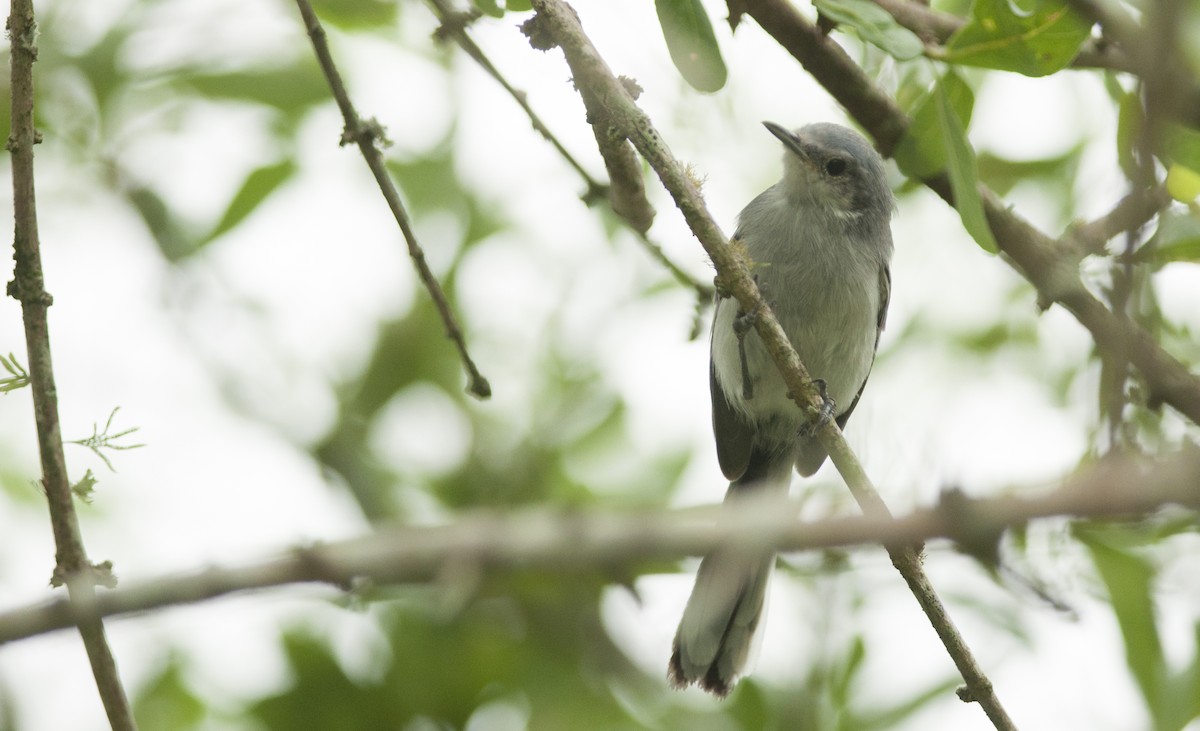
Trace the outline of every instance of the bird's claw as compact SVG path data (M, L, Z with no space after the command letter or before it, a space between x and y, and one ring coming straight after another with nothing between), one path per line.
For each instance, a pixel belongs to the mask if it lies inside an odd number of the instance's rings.
M816 417L802 425L799 430L799 437L804 438L813 437L820 429L833 420L836 406L835 401L827 392L827 383L822 379L814 379L813 383L817 386L822 402L821 406Z

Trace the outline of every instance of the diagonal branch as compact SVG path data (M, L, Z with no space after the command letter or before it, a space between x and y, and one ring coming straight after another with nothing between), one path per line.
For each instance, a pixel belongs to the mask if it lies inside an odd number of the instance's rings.
M0 612L0 645L69 627L76 623L204 601L233 593L300 583L326 583L343 589L367 579L377 584L429 582L464 573L474 576L527 571L578 572L704 554L718 548L795 551L884 544L903 545L944 537L983 559L991 558L1004 530L1047 517L1132 518L1146 516L1168 504L1200 509L1200 451L1191 448L1154 462L1125 458L1102 461L1068 479L1057 489L1036 497L967 498L959 492L945 492L937 505L897 518L860 516L805 522L797 520L797 504L773 494L719 506L642 512L598 512L571 515L543 508L477 514L448 525L428 527L394 526L354 539L295 549L272 558L229 567L175 573L130 584L96 597L90 604L58 600Z
M448 336L456 346L469 380L467 391L478 398L485 399L491 396L491 385L480 372L468 352L464 336L441 285L428 267L423 250L417 240L401 198L389 175L377 144L387 142L383 129L375 119L362 120L355 109L329 51L325 32L308 0L296 0L299 9L319 63L344 119L345 126L340 144L357 144L402 232L411 258L422 282L429 293L441 317Z
M1039 305L1045 309L1056 302L1071 312L1090 333L1100 348L1129 359L1140 371L1149 390L1151 404L1167 403L1195 423L1200 424L1200 379L1161 347L1150 334L1130 319L1117 316L1088 291L1080 278L1074 246L1053 240L1007 207L993 192L981 186L985 213L997 243L1009 262L1038 290ZM866 77L862 71L836 43L806 19L787 0L740 0L746 11L810 73L864 127L884 154L891 154L910 122L895 103ZM947 178L940 176L922 181L947 202L954 200Z
M12 154L14 209L14 278L8 285L7 294L21 301L42 473L42 484L47 498L56 549L56 565L52 584L66 584L69 598L66 604L92 605L96 598L97 567L91 565L83 544L64 455L50 345L47 311L53 300L45 288L40 252L34 180L33 148L41 139L34 125L33 64L37 57L36 36L37 30L32 0L12 0L7 27L11 45L11 132L6 146ZM101 619L94 617L77 622L108 719L114 731L132 731L136 727Z
M702 198L645 113L635 103L625 86L613 75L584 32L573 9L560 0L532 0L537 15L522 28L535 48L561 47L588 112L589 123L627 138L654 169L716 267L721 290L736 298L743 312L758 314L754 327L781 373L793 399L814 421L822 402L819 392L751 277L746 261L735 254L709 213ZM1015 728L966 644L925 575L918 551L910 545L889 545L888 550L894 565L900 571L964 678L972 698L978 701L998 729ZM830 420L816 433L865 514L873 518L889 519L890 513L835 423Z
M612 161L607 154L603 156L610 175L610 185L605 185L595 180L570 153L530 105L526 93L514 87L501 73L466 31L466 23L476 15L454 12L447 0L427 0L441 24L436 37L449 37L509 94L528 117L532 126L564 159L581 177L587 189L582 199L589 204L598 199L607 198L618 217L638 238L643 247L682 285L695 290L699 302L706 304L712 301L713 291L711 286L701 282L686 272L668 257L661 247L651 240L647 233L655 213L645 194L640 167L614 153Z

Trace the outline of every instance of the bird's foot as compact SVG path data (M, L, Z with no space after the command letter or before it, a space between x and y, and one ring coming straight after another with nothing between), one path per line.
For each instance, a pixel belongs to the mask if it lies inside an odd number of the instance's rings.
M803 424L797 434L802 438L809 438L813 436L834 418L835 406L835 401L827 392L827 383L822 379L814 379L813 383L817 386L822 400L822 404L815 418Z

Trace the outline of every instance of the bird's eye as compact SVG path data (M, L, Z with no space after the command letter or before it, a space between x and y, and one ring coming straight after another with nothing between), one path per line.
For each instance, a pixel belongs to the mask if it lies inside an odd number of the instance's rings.
M845 160L840 158L834 158L826 161L824 168L827 173L831 176L837 177L843 174L847 168L847 164Z

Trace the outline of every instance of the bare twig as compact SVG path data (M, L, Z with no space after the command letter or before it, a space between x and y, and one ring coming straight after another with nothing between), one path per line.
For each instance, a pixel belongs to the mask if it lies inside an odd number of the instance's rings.
M1151 404L1168 403L1195 423L1200 424L1200 379L1161 347L1152 336L1134 322L1118 317L1087 290L1080 277L1073 247L1055 241L1015 213L985 186L980 188L987 220L1004 255L1036 287L1043 309L1057 302L1069 311L1088 329L1099 347L1128 354L1130 361L1140 370L1150 392ZM889 155L902 136L910 121L889 97L873 84L846 53L785 0L739 0L747 12L778 42L871 134L881 152ZM945 175L922 181L948 202L954 199Z
M1151 464L1123 458L1105 461L1065 481L1060 488L1037 497L970 499L957 492L946 493L936 506L895 519L869 516L798 522L796 504L773 494L705 508L651 512L571 514L545 508L475 515L441 527L387 527L368 536L289 551L274 558L238 566L172 574L138 582L96 597L89 605L61 600L0 612L0 644L72 626L75 622L198 602L232 593L314 581L347 588L366 578L378 583L432 582L446 577L448 565L473 567L471 574L525 571L577 572L706 553L716 548L811 550L879 544L904 545L941 537L950 539L971 553L996 544L1005 529L1052 516L1140 518L1170 503L1200 508L1200 452L1192 448Z
M37 57L36 36L37 30L32 0L12 0L7 27L11 45L11 132L6 146L11 151L14 195L14 278L8 285L7 293L21 302L42 471L56 549L56 566L53 581L66 583L69 600L89 607L95 600L95 575L82 541L63 450L46 312L53 298L46 292L40 254L33 167L33 146L41 140L34 126L33 64ZM130 731L136 727L101 619L95 617L77 622L108 719L114 731Z
M1106 214L1092 221L1072 227L1063 238L1064 244L1074 250L1074 256L1078 258L1102 252L1107 243L1118 235L1144 226L1169 204L1171 198L1163 185L1150 188L1138 188L1124 197Z
M428 267L424 253L417 240L401 198L389 175L377 144L387 142L381 125L373 119L362 120L353 106L341 77L333 61L326 39L326 34L308 0L295 0L319 63L345 121L341 144L357 144L400 228L419 276L434 302L449 336L458 350L469 380L467 391L478 398L485 399L491 396L491 385L480 372L468 352L464 336L441 285Z
M543 138L547 140L584 181L588 190L583 196L585 201L607 196L607 186L594 179L566 148L529 104L527 93L514 87L501 73L466 31L467 22L476 18L478 11L471 13L455 12L447 0L427 0L441 24L436 34L438 38L448 37L453 39L469 57L473 60L507 92L528 116L533 127Z
M588 121L595 126L616 130L629 139L656 172L677 204L692 230L715 264L722 287L737 300L743 312L756 313L756 331L781 373L792 397L815 422L823 399L750 275L747 262L735 255L682 166L675 159L645 113L636 104L626 89L614 76L586 36L573 10L561 0L532 0L538 15L523 28L535 48L561 47L588 110ZM998 729L1014 728L991 686L950 619L924 573L918 552L911 546L894 545L888 548L894 564L904 577L974 695ZM864 512L872 518L885 519L891 515L834 421L826 420L817 435Z
M655 213L646 197L639 166L622 163L615 171L621 180L630 179L617 185L618 177L613 177L613 188L595 180L564 146L529 104L527 93L514 87L500 72L466 31L467 23L475 14L455 13L447 0L427 0L441 24L437 37L450 37L513 98L529 118L534 129L546 139L583 180L587 189L582 199L587 203L600 199L607 199L620 220L633 231L642 245L679 283L696 291L699 301L705 303L712 302L713 288L690 275L673 262L647 234ZM605 156L610 175L614 175L614 170Z

